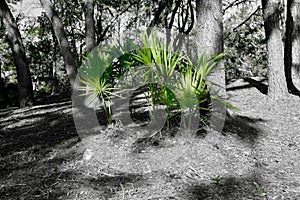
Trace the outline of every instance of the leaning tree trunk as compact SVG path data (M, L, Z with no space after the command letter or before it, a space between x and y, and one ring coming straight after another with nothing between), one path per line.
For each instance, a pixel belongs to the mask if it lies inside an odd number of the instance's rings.
M280 5L281 0L262 0L263 11L264 19L264 24L267 42L267 60L268 74L269 82L268 95L272 100L276 99L281 98L287 95L287 87L285 78L284 63L284 58L283 45L281 33L280 28L280 14L282 13L281 4Z
M85 3L84 13L85 15L85 24L86 50L88 52L95 48L96 44L95 33L95 28L94 11L94 0L86 0Z
M19 102L19 106L22 107L30 106L34 104L34 100L32 84L30 72L23 45L20 33L14 18L7 4L4 0L0 0L0 15L6 28L7 36L13 55L16 67L18 84Z
M223 52L223 21L222 4L222 0L197 0L196 3L197 27L197 40L198 52L199 56L204 50L209 55L214 55ZM211 124L218 129L223 129L224 115L226 112L226 108L221 104L213 100L212 105L214 109L211 118ZM220 86L225 87L225 70L217 70L224 67L223 62L220 62L213 70L212 74L208 77L209 81L213 82ZM226 96L226 91L218 87L213 87L214 91L219 91L218 95L223 98Z
M40 2L45 11L47 16L51 22L56 36L60 46L60 52L63 57L66 66L66 70L70 80L71 86L72 87L75 81L77 73L76 63L72 55L66 36L63 26L53 5L50 0L40 0Z
M287 8L286 29L285 50L284 54L285 70L286 79L288 90L291 94L297 95L300 96L300 90L299 92L300 84L300 0L288 0L287 3ZM296 86L295 87L294 80L296 84Z

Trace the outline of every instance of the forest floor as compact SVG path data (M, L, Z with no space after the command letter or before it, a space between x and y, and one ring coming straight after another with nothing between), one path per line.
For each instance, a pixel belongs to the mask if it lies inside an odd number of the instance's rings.
M265 94L265 85L256 85L247 80L240 79L231 82L228 86L228 92L229 102L238 108L238 111L231 111L225 122L222 133L211 131L200 137L194 137L186 133L179 134L180 136L164 140L164 145L157 144L150 146L145 146L140 151L128 153L128 144L133 142L132 138L128 136L129 127L111 127L105 131L93 130L98 133L87 138L88 143L84 143L78 135L73 120L71 99L62 99L58 102L48 102L42 101L43 105L20 109L13 108L0 110L0 199L30 200L35 199L41 200L46 199L91 199L95 200L106 199L152 200L169 199L196 200L212 199L216 200L273 199L295 200L300 199L300 101L299 97L292 97L270 102ZM99 152L94 150L99 146Z

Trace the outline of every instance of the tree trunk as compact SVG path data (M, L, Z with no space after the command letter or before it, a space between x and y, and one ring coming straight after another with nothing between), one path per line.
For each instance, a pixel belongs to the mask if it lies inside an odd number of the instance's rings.
M70 80L71 86L72 87L76 78L77 72L76 63L72 55L66 36L63 26L59 18L57 13L54 8L53 4L48 0L40 0L40 2L45 11L47 16L51 22L56 36L60 46L60 52L63 57L66 66L66 70Z
M211 1L203 0L197 0L196 2L197 20L198 24L197 35L197 42L198 52L199 56L204 50L209 55L214 55L223 52L223 23L222 4L222 0L209 0ZM220 85L225 85L225 70L217 70L217 68L223 68L223 63L221 62L214 70L214 72L210 78L214 82ZM219 95L225 95L224 93Z
M223 52L223 21L222 4L222 0L196 0L197 36L198 56L204 51L209 55L214 55ZM224 62L220 62L214 69L208 80L219 85L223 87L223 89L217 86L212 88L214 91L218 91L218 95L222 98L225 98L226 94L225 87L225 70L217 70L224 67ZM220 131L223 127L224 121L224 116L226 112L226 107L218 102L214 101L212 102L213 110L211 121L212 126Z
M7 36L13 54L17 72L18 87L19 99L19 106L22 107L30 106L34 104L34 100L32 84L30 72L23 45L20 33L14 18L8 7L7 3L3 0L1 0L0 5L0 16L3 20L3 22L6 28Z
M262 0L265 30L267 42L267 52L268 50L267 59L268 74L269 82L268 94L271 100L281 98L287 95L287 87L285 78L284 67L284 58L283 45L281 33L280 28L280 15L282 12L280 0Z
M84 13L85 15L85 26L86 44L86 51L89 52L94 49L96 45L95 34L95 28L94 11L94 0L86 0L85 3Z
M287 3L287 8L286 29L285 52L284 51L285 72L288 91L292 94L300 96L300 90L299 92L300 84L300 0L288 0Z
M0 108L4 108L6 107L8 102L7 101L8 97L7 99L7 94L5 86L5 82L2 78L1 73L2 75L1 70L1 65L0 67Z

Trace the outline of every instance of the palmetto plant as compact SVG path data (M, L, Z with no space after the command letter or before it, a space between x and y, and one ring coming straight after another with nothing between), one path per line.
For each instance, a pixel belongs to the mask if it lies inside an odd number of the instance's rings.
M174 77L175 70L179 63L181 62L182 56L181 56L175 52L172 52L172 42L167 46L163 40L159 38L152 32L149 38L146 33L141 36L143 46L137 50L137 53L133 53L132 56L135 60L141 64L140 68L144 73L144 79L148 82L152 82L155 80L158 84L163 85L168 84Z
M82 84L76 88L79 90L85 92L80 95L85 96L88 104L94 104L100 100L102 107L104 111L109 124L113 123L112 122L111 103L111 99L110 101L111 96L115 96L122 97L116 92L114 92L118 89L114 87L113 82L110 78L113 72L106 70L111 68L111 60L112 60L111 56L108 52L95 50L91 52L87 58L86 62L82 66L79 81Z
M185 69L180 75L180 84L177 85L176 92L177 96L182 103L183 107L191 107L196 102L189 102L188 100L192 94L195 97L189 100L194 101L194 98L198 99L207 98L211 91L212 90L211 85L214 83L209 82L206 78L211 72L213 68L217 65L224 56L224 54L222 53L215 56L209 56L204 52L199 56L196 66L188 59L188 65Z
M149 37L146 33L141 36L143 46L137 52L132 54L133 58L142 65L140 69L143 70L144 80L146 83L150 83L151 103L154 104L162 104L166 106L166 110L168 115L167 119L169 119L173 116L182 112L188 111L188 116L191 116L191 111L198 113L199 109L208 110L208 108L198 106L204 102L210 100L210 92L213 88L209 86L213 84L209 82L205 79L215 66L220 62L224 55L225 54L219 54L215 56L208 56L204 51L199 57L195 64L191 61L187 55L181 55L172 49L172 42L167 46L165 42L157 37L152 32ZM172 112L175 110L180 110L180 112Z
M118 81L117 80L130 74L132 77L129 81L136 79L142 80L143 84L149 84L150 95L149 102L152 106L156 104L165 106L167 114L167 125L170 125L170 118L186 111L195 113L199 112L199 109L208 110L208 108L199 106L202 103L208 101L212 98L218 98L215 91L212 96L212 83L206 80L206 78L212 70L224 57L222 53L215 56L208 56L204 51L199 57L196 63L193 63L187 55L180 55L177 51L173 51L172 42L167 46L165 41L159 38L152 32L149 37L145 32L141 37L142 46L138 48L133 44L129 42L131 49L114 46L110 49L94 51L89 55L81 70L83 72L80 81L83 85L77 88L86 92L82 95L90 102L100 99L107 118L110 124L112 121L112 115L110 107L111 96L116 96L121 97L116 87Z
M189 57L186 57L188 63L187 67L185 67L184 71L180 73L180 80L176 87L175 93L180 105L182 111L186 112L188 117L186 126L190 128L191 122L191 118L193 115L197 116L201 118L199 115L199 109L204 110L209 110L209 108L199 106L203 103L210 100L211 96L210 92L211 92L212 88L210 87L211 83L205 79L212 70L220 61L224 55L223 53L217 55L213 57L207 55L204 51L199 57L195 66L189 59ZM183 119L186 116L182 115Z
M89 104L93 104L97 101L100 100L102 104L103 109L106 115L106 119L107 119L109 124L113 123L112 122L112 116L110 104L110 96L113 95L117 95L112 91L116 88L111 87L111 84L106 80L100 77L93 77L83 76L80 80L80 82L84 84L86 86L79 86L78 89L79 90L85 91L86 92L80 95L88 97L86 99Z
M156 36L154 32L152 32L149 38L146 33L142 34L141 38L142 42L142 48L137 49L136 53L132 53L132 58L140 64L139 69L143 71L143 83L150 83L150 89L151 97L150 102L153 104L162 104L166 106L166 110L169 117L167 119L171 118L171 110L179 107L179 106L174 93L170 88L171 85L175 80L178 75L178 71L175 70L180 64L183 57L176 52L173 52L172 47L172 42L167 47L166 42ZM166 122L169 124L169 121Z

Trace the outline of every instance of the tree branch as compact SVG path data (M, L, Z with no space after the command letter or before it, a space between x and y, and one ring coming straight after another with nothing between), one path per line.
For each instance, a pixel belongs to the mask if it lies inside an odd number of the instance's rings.
M251 0L250 1L248 0L236 0L234 1L228 5L228 6L224 8L223 13L227 12L225 11L234 6L236 6L240 4L244 3L248 1L249 2L251 2Z
M182 0L177 0L176 3L176 4L172 12L171 18L169 24L168 28L171 29L173 25L175 18L175 14L176 14L178 9L180 5Z
M127 7L123 9L123 11L119 13L111 20L110 21L109 25L107 25L102 33L100 33L99 41L98 40L97 45L102 41L109 29L110 28L114 25L119 17L123 14L128 11L128 9L132 7L133 5L137 3L138 2L133 1L135 2L131 2ZM101 20L100 23L98 22L101 26L102 28Z
M195 20L194 17L194 10L192 6L191 0L188 0L188 4L190 9L191 15L191 23L187 30L184 32L187 34L189 34L191 31L194 25Z
M162 0L159 2L159 6L158 9L155 14L154 17L154 18L151 22L149 26L149 27L153 27L158 21L161 14L166 7L168 3L168 0Z
M255 11L254 11L243 21L234 28L233 31L235 31L240 27L246 23L246 22L250 20L253 15L254 15L261 9L260 6L258 6Z

